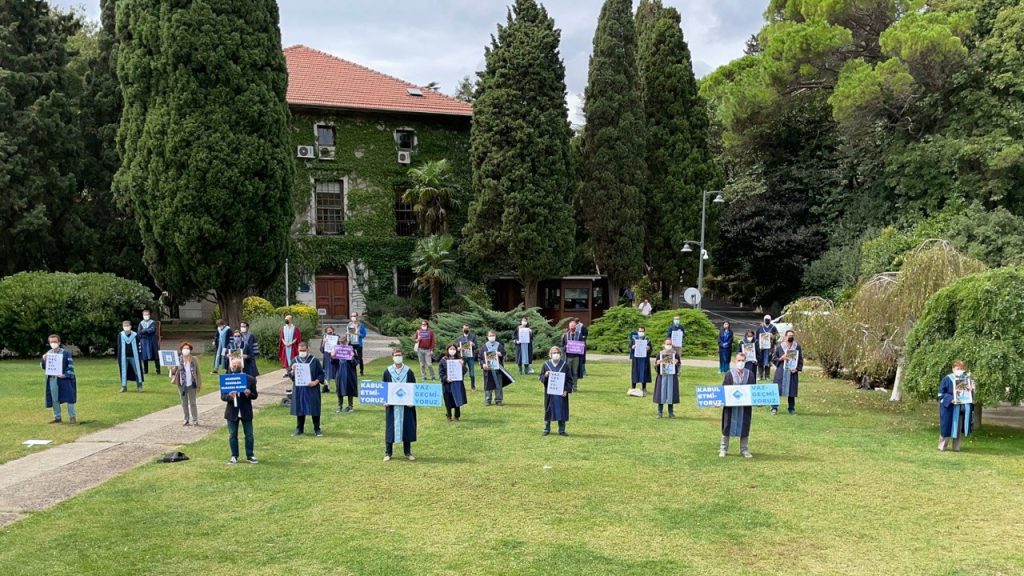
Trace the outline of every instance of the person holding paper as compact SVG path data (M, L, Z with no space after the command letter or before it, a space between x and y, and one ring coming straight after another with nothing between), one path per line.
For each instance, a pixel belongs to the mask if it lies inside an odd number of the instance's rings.
M961 444L961 438L969 435L973 428L972 415L973 403L958 403L957 394L957 387L969 390L973 399L974 384L969 374L965 374L965 364L957 359L952 365L952 372L941 379L938 393L940 430L940 440L938 446L938 451L946 451L949 439L953 439L952 449L959 453Z
M354 412L353 404L354 398L358 396L358 388L357 365L361 364L360 353L356 347L352 345L353 353L352 358L347 360L343 359L338 359L334 361L338 363L338 369L336 375L336 388L338 400L338 414L345 412ZM344 404L346 397L348 402L347 408Z
M651 382L651 367L650 363L651 341L647 338L645 326L640 326L637 331L631 334L630 349L630 357L632 366L631 389L635 389L638 384L642 387L642 394L646 395L647 384Z
M367 335L367 331L366 327L361 321L357 312L350 313L350 321L346 328L346 332L350 335L354 336L354 342L350 341L349 343L355 350L354 358L358 364L359 375L364 376L363 349L364 341Z
M434 331L431 329L427 320L421 320L420 328L413 336L413 338L421 372L425 380L433 380L435 377L433 363L433 354L436 346L435 335ZM429 368L429 377L427 376Z
M556 420L558 427L558 435L567 436L566 424L569 419L569 403L568 394L575 390L575 374L568 362L563 358L561 349L557 346L552 346L549 351L549 359L541 369L540 380L544 386L545 427L542 434L547 437L551 431L551 422ZM562 391L560 395L549 394L549 381L556 373L562 381Z
M60 338L56 333L48 336L50 351L43 355L41 365L46 374L45 401L45 407L53 409L54 417L51 423L57 424L62 423L61 404L66 404L70 424L77 424L76 404L77 400L77 384L72 353L62 347Z
M657 377L652 400L657 406L657 418L663 418L663 406L668 405L669 418L675 419L674 405L680 403L679 377L680 359L674 350L670 339L666 339L663 344L663 350L659 352L656 364Z
M728 322L724 322L718 336L718 343L720 367L720 373L726 373L729 369L729 364L732 357L732 353L734 342L734 336L732 331Z
M776 349L771 362L776 366L774 382L778 385L780 397L787 397L789 415L795 414L796 398L798 394L799 375L803 367L803 358L802 349L795 339L795 333L791 329L785 333L784 341ZM773 406L771 412L774 416L778 411L778 406Z
M119 365L121 387L120 392L127 392L127 379L134 379L137 385L137 391L142 392L144 379L141 364L141 345L137 333L133 331L130 321L124 320L122 324L122 331L117 340L117 357Z
M298 352L298 345L302 340L301 330L297 326L293 324L293 317L287 314L284 319L284 323L279 332L278 355L284 369L288 369L291 365Z
M531 367L533 351L533 341L534 331L529 326L528 318L522 317L520 326L516 332L516 336L514 340L516 355L518 374L522 375L531 373Z
M139 324L138 328L143 368L145 374L149 374L149 362L153 361L155 365L156 373L161 374L159 359L159 354L160 344L158 330L159 326L157 322L151 318L151 314L149 310L143 310L142 315L142 319Z
M504 370L505 347L497 340L495 331L491 330L487 334L487 339L480 351L480 362L484 373L485 406L490 406L492 402L492 396L497 406L501 406L503 401L503 389L509 382Z
M321 352L323 356L322 364L325 374L323 393L330 393L329 384L329 380L336 379L340 361L333 358L333 350L335 346L339 344L340 340L333 327L329 326L325 329L321 344Z
M476 392L475 379L475 361L478 350L477 338L472 332L468 324L464 324L462 328L462 333L456 341L459 346L461 351L461 355L469 374L470 382L472 391Z
M311 415L314 428L314 434L318 437L322 436L320 424L322 398L320 384L324 382L325 375L319 360L308 352L308 344L301 341L298 345L298 352L297 357L293 359L288 374L289 379L293 381L291 405L291 415L296 416L296 428L292 436L303 436L306 417Z
M723 407L721 429L722 435L720 444L719 457L726 457L731 437L739 437L741 455L745 458L752 458L749 448L749 438L752 415L752 406L735 406L731 407ZM737 353L732 368L725 374L722 386L745 385L751 385L756 384L756 373L748 368L749 364L744 353Z
M442 383L443 398L448 421L453 421L453 411L455 421L460 421L461 413L461 406L467 404L466 391L464 383L464 362L461 357L459 347L453 342L447 347L446 354L439 364L438 373Z
M230 340L232 336L232 330L220 318L216 323L216 328L217 332L213 342L214 354L214 364L212 374L218 374L221 368L228 370L228 360L227 353Z
M579 325L574 318L569 323L566 330L562 336L562 349L564 349L567 361L573 371L574 379L574 385L578 386L579 382L583 376L583 361L585 354L585 342ZM579 346L583 350L570 352L570 348L574 346ZM569 342L576 342L581 344L570 345Z
M747 330L743 339L740 343L740 352L743 353L745 360L745 369L754 373L756 380L757 370L757 344L755 340L755 335L753 330Z
M258 398L256 378L242 371L244 362L237 358L231 358L229 365L231 374L244 374L246 382L246 388L241 394L237 392L221 393L221 400L226 403L224 418L227 422L227 427L229 435L229 447L232 455L227 464L233 465L237 463L239 455L238 434L239 424L244 430L246 459L251 464L257 464L254 449L253 416L252 401Z
M757 339L758 347L757 346L758 357L759 379L764 380L768 380L770 376L772 363L771 359L773 351L778 335L778 330L773 323L770 315L765 315L762 323L758 328L755 335Z
M242 339L242 355L244 362L244 371L251 376L255 377L259 376L259 371L256 363L256 359L260 354L258 342L254 335L249 330L249 323L244 321L240 323L239 331Z
M192 346L188 341L182 341L179 346L179 367L169 367L172 383L177 386L180 395L184 418L183 426L189 426L191 415L191 422L193 426L198 426L197 395L201 387L200 372L197 361L192 355Z
M678 356L682 357L682 349L684 345L685 337L685 327L681 322L680 316L678 314L674 316L672 324L668 327L667 336L673 344L674 350Z
M416 441L417 429L416 411L415 406L397 406L385 405L385 455L383 460L386 462L391 460L393 455L393 444L398 441L402 442L405 457L410 461L414 461L415 457L411 450L411 444ZM392 364L384 372L382 378L383 382L416 383L414 372L404 364L404 360L401 350L395 349L392 354Z

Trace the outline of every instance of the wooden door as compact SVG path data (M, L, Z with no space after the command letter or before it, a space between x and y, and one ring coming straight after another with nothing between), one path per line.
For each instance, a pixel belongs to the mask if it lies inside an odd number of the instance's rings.
M580 319L584 324L589 325L591 321L592 300L591 293L592 282L588 281L570 280L564 280L562 283L562 303L561 318L576 317Z
M348 316L349 312L348 277L336 275L325 276L317 274L315 287L316 299L316 307L326 309L328 318L344 318Z

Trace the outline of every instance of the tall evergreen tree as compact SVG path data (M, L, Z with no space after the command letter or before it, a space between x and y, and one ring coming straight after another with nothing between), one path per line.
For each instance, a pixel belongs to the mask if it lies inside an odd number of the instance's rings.
M600 271L609 277L612 302L617 302L618 287L636 280L643 274L644 218L644 198L642 193L645 177L645 125L637 79L636 39L631 0L606 0L601 10L595 35L583 110L586 120L582 143L580 193L595 263Z
M661 283L662 294L677 303L680 275L685 265L694 265L693 256L679 252L684 240L698 238L702 192L717 185L718 175L708 143L709 122L705 103L699 95L688 46L682 33L680 13L674 8L663 6L661 0L641 0L637 12L638 62L639 82L647 129L646 165L648 172L645 215L646 233L645 259L655 280Z
M67 41L80 26L74 16L55 13L43 0L0 0L0 276L31 269L64 270L76 263L79 253L74 249L78 238L90 229L83 220L77 196L76 169L81 141L76 118L76 102L68 93L74 90L69 81Z
M575 228L568 200L572 184L569 146L571 135L566 102L565 71L558 50L560 34L545 9L533 0L516 0L504 26L499 25L497 34L485 52L485 70L480 73L471 134L471 150L475 199L470 208L464 251L492 273L506 263L523 283L527 304L536 305L538 281L566 273L572 261Z
M141 232L146 263L157 284L179 301L213 289L226 320L233 326L240 321L242 298L251 291L266 288L279 276L285 256L289 230L294 220L292 192L293 164L288 152L288 110L285 99L287 72L281 46L278 6L273 0L219 0L170 4L153 0L120 0L116 6L118 41L117 71L125 104L117 141L122 163L115 179L115 189L129 198Z

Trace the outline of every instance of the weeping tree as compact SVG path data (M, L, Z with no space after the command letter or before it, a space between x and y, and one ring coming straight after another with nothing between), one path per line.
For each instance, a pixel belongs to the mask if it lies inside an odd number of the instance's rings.
M144 259L157 285L179 301L213 290L226 321L234 327L241 319L241 300L249 293L267 288L278 278L284 262L289 231L294 218L292 192L294 164L288 153L287 71L281 47L278 7L274 0L209 0L205 2L166 3L153 0L120 0L115 4L118 42L117 74L123 95L123 115L116 142L122 163L114 181L115 191L129 200L140 232Z

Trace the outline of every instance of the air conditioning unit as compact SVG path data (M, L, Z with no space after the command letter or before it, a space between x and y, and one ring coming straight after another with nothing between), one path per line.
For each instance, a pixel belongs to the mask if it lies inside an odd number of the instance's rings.
M302 159L311 159L315 157L314 147L310 145L298 145L297 148L296 157Z
M335 146L318 146L319 159L324 160L335 160Z
M398 151L397 159L398 163L403 165L407 165L411 164L412 157L411 156L411 151L406 151Z

